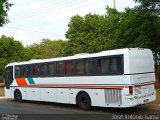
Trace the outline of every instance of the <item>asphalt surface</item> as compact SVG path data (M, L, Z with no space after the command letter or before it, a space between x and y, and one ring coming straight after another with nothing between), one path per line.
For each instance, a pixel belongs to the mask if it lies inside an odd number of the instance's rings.
M93 106L91 110L83 110L79 109L76 105L60 104L55 103L43 102L27 101L17 102L15 101L10 99L0 98L0 120L105 120L109 119L114 120L132 120L134 119L153 120L157 119L158 120L160 119L160 110L152 109L148 107L147 106L147 105L130 108L110 108L94 107Z

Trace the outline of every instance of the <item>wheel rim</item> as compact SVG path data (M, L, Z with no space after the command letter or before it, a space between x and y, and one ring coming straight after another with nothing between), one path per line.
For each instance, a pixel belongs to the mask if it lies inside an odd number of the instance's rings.
M81 99L81 103L86 106L88 103L87 99L85 98L87 97L82 97Z
M77 105L82 109L90 109L91 107L91 100L88 94L86 93L82 93L78 96L77 101Z
M21 94L19 92L17 95L17 100L21 100Z
M16 100L19 101L22 99L21 93L19 92L17 92L16 95Z

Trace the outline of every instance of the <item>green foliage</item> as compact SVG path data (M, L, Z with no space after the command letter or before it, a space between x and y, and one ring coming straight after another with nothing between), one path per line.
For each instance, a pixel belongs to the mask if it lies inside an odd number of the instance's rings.
M65 52L64 50L65 55L72 55L76 53L81 53L86 52L90 53L97 52L104 50L112 49L115 47L115 43L114 39L113 39L116 26L119 20L119 17L120 13L114 9L107 7L108 14L106 15L100 15L92 14L88 14L83 17L82 17L78 15L72 17L71 20L68 25L69 29L67 30L66 35L67 39L69 39L68 42L65 47Z
M24 59L23 56L24 47L23 47L22 43L21 43L18 41L14 40L14 38L3 36L1 36L0 41L0 76L3 73L5 65L11 62L22 61Z
M8 22L7 15L8 10L9 10L12 5L12 4L7 1L9 0L0 0L0 26L2 26L6 23Z
M30 46L26 47L24 55L25 59L25 60L36 59L40 59L51 58L63 56L63 47L64 41L60 40L52 40L54 41L47 39L43 39L41 43L39 44L34 44Z
M156 60L158 57L159 52L160 54L160 47L159 42L160 44L160 4L159 0L135 0L135 2L139 2L141 4L136 6L133 9L127 8L122 13L108 7L106 9L106 15L87 14L83 17L82 17L78 15L72 17L68 25L69 28L66 33L66 37L69 39L65 46L65 52L64 50L65 55L72 55L76 53L81 53L86 52L90 53L97 52L104 50L114 49L121 48L129 48L134 47L149 48L154 52L155 58Z
M27 61L33 59L40 59L51 58L63 56L63 49L64 43L67 41L58 40L54 40L54 41L47 39L43 39L43 41L39 44L34 44L30 46L24 47L23 46L19 41L14 40L14 38L10 37L2 36L0 39L0 73L1 76L4 71L5 66L9 63L20 61Z
M48 39L44 39L40 45L40 46L42 49L42 58L51 58L63 56L63 41L61 40L56 40L52 41Z
M0 58L0 75L2 75L4 71L5 67L9 62L5 59L4 58Z
M160 2L156 0L135 0L137 1L141 3L141 4L137 6L133 9L126 9L121 18L121 19L118 24L118 27L115 33L115 37L117 45L117 48L132 47L150 48L154 53L155 57L156 60L158 56L157 55L160 51L160 45L159 47L160 39Z
M160 1L158 0L134 0L135 2L139 2L140 3L140 7L139 5L138 8L147 9L147 10L150 9L150 10L153 9L157 8L157 10L159 6L160 8Z
M41 57L41 49L39 44L34 43L34 44L26 47L24 51L24 56L25 60L28 60L26 61L33 59L40 59Z

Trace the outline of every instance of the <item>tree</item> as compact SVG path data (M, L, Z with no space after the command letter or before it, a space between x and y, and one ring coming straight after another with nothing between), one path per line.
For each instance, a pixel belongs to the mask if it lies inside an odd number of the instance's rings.
M128 8L127 8L121 17L120 22L119 20L118 26L115 33L115 37L117 45L116 44L117 48L132 47L150 48L154 53L155 57L156 60L157 58L157 56L160 51L160 45L159 47L160 37L160 4L159 0L134 0L137 2L137 1L141 4L132 9Z
M53 58L63 56L63 41L61 40L52 40L54 41L47 39L43 39L42 43L40 44L41 50L42 54L41 52L42 56L40 57L45 58Z
M81 53L86 52L90 53L97 52L104 50L106 50L113 49L115 45L114 36L115 29L118 22L120 13L114 9L107 7L106 10L107 10L107 14L106 15L88 14L83 17L82 17L78 15L72 17L68 25L69 28L66 33L66 38L69 39L67 43L66 42L65 55L72 55L76 53Z
M7 1L9 0L0 0L0 27L7 23L8 21L7 17L7 13L12 5L12 4Z
M24 60L23 54L24 48L22 44L23 43L18 42L20 41L13 40L15 39L11 37L1 36L0 41L0 76L3 72L6 64L7 65L8 63L20 61Z
M63 47L64 41L60 40L55 40L43 39L41 43L39 44L34 44L26 47L25 50L24 56L26 59L24 60L36 59L40 59L51 58L63 56Z
M145 10L152 10L152 11L156 11L159 12L160 2L159 0L134 0L135 2L139 2L141 4L138 6L138 8L140 8L140 9L145 9ZM137 6L136 7L137 7Z
M24 54L25 60L27 61L33 59L41 59L41 49L39 44L33 43L35 44L33 44L29 46L25 47Z

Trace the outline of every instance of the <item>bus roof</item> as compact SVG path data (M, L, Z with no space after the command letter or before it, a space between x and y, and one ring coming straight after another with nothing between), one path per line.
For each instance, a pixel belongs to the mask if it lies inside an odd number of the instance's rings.
M84 58L88 58L102 56L116 55L129 53L127 52L130 51L145 50L150 51L149 49L143 48L122 48L124 49L119 49L104 51L96 53L88 54L90 53L77 54L72 56L62 57L57 58L43 59L32 59L28 61L22 62L16 62L8 64L6 67L16 65L30 64L48 62L57 61L70 60Z

